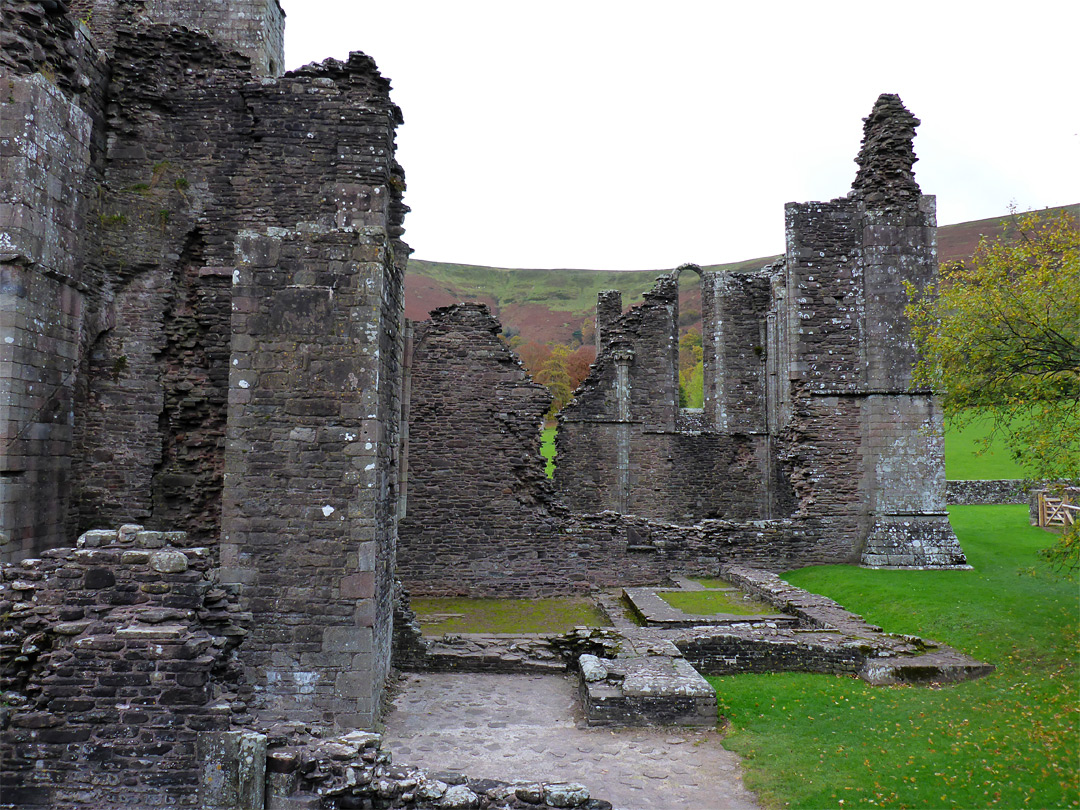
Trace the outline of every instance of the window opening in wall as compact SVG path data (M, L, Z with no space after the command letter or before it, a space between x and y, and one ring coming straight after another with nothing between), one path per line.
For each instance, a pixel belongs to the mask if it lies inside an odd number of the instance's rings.
M703 405L703 387L704 379L702 337L701 277L698 272L683 272L679 276L679 308L678 329L679 333L678 370L679 407L685 409L701 409Z

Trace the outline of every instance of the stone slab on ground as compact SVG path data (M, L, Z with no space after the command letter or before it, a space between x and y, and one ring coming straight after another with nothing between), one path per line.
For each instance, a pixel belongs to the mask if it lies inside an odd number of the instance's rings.
M717 720L717 705L713 688L684 658L676 645L647 632L627 631L617 657L613 659L584 655L580 657L582 709L589 725L671 725L715 727Z
M666 592L679 592L682 588L633 587L623 589L623 595L647 626L677 628L701 626L738 624L743 625L794 626L799 622L796 618L779 612L768 614L695 614L687 613L672 606L663 599L660 594ZM727 589L738 593L736 588ZM699 588L690 590L705 590Z
M386 720L384 743L399 763L427 768L431 772L463 773L475 778L579 782L587 786L593 798L608 800L618 810L756 810L758 806L752 794L743 786L738 757L724 749L716 729L658 728L585 728L577 703L577 676L537 675L494 675L471 673L410 673L402 676Z

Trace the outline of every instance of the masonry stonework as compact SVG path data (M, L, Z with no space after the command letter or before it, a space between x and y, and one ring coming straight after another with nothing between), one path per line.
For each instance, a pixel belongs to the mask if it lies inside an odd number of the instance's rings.
M704 573L735 561L774 569L819 563L861 562L868 566L947 567L966 564L945 512L942 416L932 392L911 387L915 357L905 319L906 283L922 290L937 277L934 198L921 195L912 173L915 120L895 96L882 95L866 120L858 175L849 196L834 201L787 205L787 253L781 262L750 272L716 273L688 264L660 277L642 304L623 312L618 292L600 293L597 308L597 359L574 399L559 415L554 498L541 478L535 433L503 427L509 418L479 386L511 363L504 350L494 363L473 334L450 322L461 310L450 307L432 314L439 344L416 343L412 360L413 400L423 404L412 415L410 465L415 475L401 541L402 579L416 592L527 593L609 583L621 557L623 582L688 570ZM698 411L678 407L678 277L687 271L702 275L704 408ZM504 552L524 530L532 540L514 556L530 558L532 570ZM471 413L464 442L448 414ZM510 500L499 496L513 491L510 526L497 525ZM513 470L484 462L508 457L514 458ZM498 325L485 323L488 346ZM472 491L481 480L490 494Z
M389 84L364 54L280 75L282 14L276 0L219 4L116 0L79 6L5 1L1 32L4 38L2 124L4 179L0 201L3 353L0 500L0 538L5 561L39 556L91 528L137 522L151 530L180 529L208 550L221 581L237 586L256 628L241 657L252 707L267 718L289 716L356 727L374 723L390 661L391 601L396 540L403 333L403 174L394 157L394 135L401 113L389 100Z
M403 321L404 175L395 158L395 128L403 121L375 64L361 53L281 74L283 12L276 0L203 3L192 0L0 0L0 576L3 804L22 807L217 806L369 806L609 806L574 787L438 781L390 766L371 730L379 720L394 634L406 638L395 573L416 593L538 596L657 582L674 573L713 575L732 562L772 570L823 562L918 567L960 566L965 560L945 517L939 411L932 392L911 389L912 350L902 315L905 281L920 288L935 280L935 213L912 175L914 119L894 96L881 96L866 123L859 173L846 199L788 206L785 259L752 272L717 274L689 265L661 276L643 304L624 312L618 293L602 293L597 312L598 359L559 422L557 479L545 478L538 433L550 400L498 338L499 324L481 304L438 309L428 324ZM702 274L705 408L681 409L678 397L678 284L686 272Z

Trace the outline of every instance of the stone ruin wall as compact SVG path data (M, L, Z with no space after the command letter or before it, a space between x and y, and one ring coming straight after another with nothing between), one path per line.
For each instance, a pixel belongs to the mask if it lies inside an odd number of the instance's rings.
M409 450L407 511L399 527L398 574L413 595L536 596L586 592L595 587L655 583L674 570L705 575L716 572L720 549L735 549L744 562L778 567L805 559L813 542L785 521L704 520L680 524L617 511L580 512L570 509L544 474L538 436L550 398L545 389L530 380L525 369L498 336L500 326L484 304L461 304L434 310L430 322L415 323L409 362Z
M607 319L601 329L600 354L592 372L572 403L560 413L556 482L561 496L576 513L610 510L672 522L691 523L706 519L748 520L765 519L779 513L776 502L783 499L783 482L775 480L763 427L764 416L760 385L752 385L763 375L759 328L747 307L762 291L727 282L732 295L717 294L712 273L703 278L704 335L707 397L702 413L678 408L677 358L678 350L678 277L681 272L701 272L691 265L659 279L643 305ZM609 295L613 307L619 298Z
M94 316L90 302L101 278L88 262L84 234L92 217L91 208L104 150L104 92L109 66L93 48L86 28L60 13L50 13L37 4L3 1L0 11L0 343L0 559L10 559L65 542L66 503L72 486L71 460L74 438L74 385L86 346L85 333Z
M262 712L366 726L376 717L390 654L392 580L397 510L401 388L404 177L394 158L394 130L402 118L373 62L362 54L262 80L245 55L227 50L242 33L151 24L152 3L136 16L121 2L102 52L88 27L58 7L6 0L3 21L3 183L0 201L3 355L16 373L2 375L4 462L0 483L4 560L39 556L89 528L138 522L152 529L181 529L209 550L222 581L242 586L245 604L258 617L242 661Z
M557 506L540 457L540 431L551 397L545 388L529 379L527 371L499 338L500 325L483 304L463 304L432 311L430 322L414 323L410 355L409 446L407 506L399 527L398 571L409 581L412 594L457 594L466 580L471 588L494 596L506 589L543 591L564 586L566 571L554 572L551 552L560 547L560 528L567 515ZM477 544L476 538L490 538L491 543Z
M359 54L274 78L280 30L275 3L239 4L255 15L204 18L199 32L172 25L195 8L191 3L124 0L49 5L2 0L0 83L0 396L0 514L4 571L3 678L19 699L4 716L4 778L25 805L120 806L132 795L190 803L199 736L278 721L370 728L378 714L390 648L396 521L405 504L400 573L430 593L539 595L654 582L673 571L708 574L730 560L774 568L852 557L862 533L871 532L882 561L903 564L916 523L936 543L944 530L932 487L908 498L911 475L935 474L934 449L911 432L934 417L933 400L885 378L904 357L888 314L844 275L858 272L895 291L895 271L922 273L933 255L933 209L927 198L880 192L880 166L867 160L857 199L811 205L853 249L835 264L835 289L850 288L877 342L870 349L834 338L855 364L870 356L866 380L833 390L814 369L815 352L833 350L832 315L817 334L794 301L819 292L812 260L791 247L818 237L794 227L784 266L704 281L706 406L701 413L679 412L677 396L677 273L662 280L643 306L624 314L614 297L602 302L597 333L603 347L592 378L564 419L558 492L543 476L537 433L547 398L497 340L498 325L478 307L451 307L431 325L416 325L410 370L403 363L403 174L394 160L394 130L401 117L373 63ZM86 535L76 551L62 547L84 529L132 522L148 527ZM448 415L460 410L472 441L446 435ZM441 366L463 373L455 386L431 372ZM23 746L51 766L32 770ZM127 726L137 735L119 744L111 735ZM446 488L448 463L461 480Z
M89 30L97 47L112 53L118 31L129 25L147 21L172 26L181 26L206 32L216 41L245 56L250 62L249 72L257 76L278 76L282 74L284 62L284 13L278 0L230 0L226 2L203 2L199 0L68 0L69 14L74 19L82 21Z
M895 96L884 95L866 120L859 173L850 196L826 203L791 204L786 208L787 253L781 262L754 272L702 274L704 408L697 412L677 407L678 275L701 270L690 264L660 278L641 304L623 313L618 292L600 293L597 310L598 355L588 378L559 416L555 492L538 476L543 464L536 447L539 426L506 432L502 396L488 383L514 361L495 339L499 324L488 317L480 333L465 326L467 305L437 310L431 325L416 326L439 341L418 341L413 352L409 514L402 528L400 555L402 581L416 593L529 595L594 586L654 581L672 572L714 573L723 563L738 562L774 569L839 562L916 567L960 566L966 563L946 516L941 413L931 392L911 389L913 351L904 321L905 280L921 290L937 276L935 199L921 195L912 173L915 120ZM516 415L529 427L539 421L539 403ZM517 369L513 381L524 391L531 382ZM467 414L460 438L453 418L456 413ZM533 541L518 551L523 534Z

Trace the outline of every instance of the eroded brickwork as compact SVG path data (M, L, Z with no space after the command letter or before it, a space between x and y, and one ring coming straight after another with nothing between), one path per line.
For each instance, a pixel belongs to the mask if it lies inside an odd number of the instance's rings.
M705 273L689 264L660 277L641 305L623 313L618 293L600 293L597 308L598 356L586 380L559 417L555 486L562 511L536 476L541 466L533 435L515 438L473 401L496 402L478 382L497 374L498 366L474 350L474 336L436 320L442 341L437 351L418 342L413 361L413 391L424 400L413 420L410 463L413 470L439 469L438 486L425 481L410 493L411 522L402 543L404 583L416 591L489 592L488 582L520 592L523 580L499 575L507 561L501 546L518 533L495 527L504 500L474 491L479 480L492 491L521 492L510 481L531 481L532 498L517 495L513 523L529 529L534 545L516 556L547 563L545 588L610 583L621 554L626 561L623 583L680 570L702 572L734 560L770 568L843 562L912 567L962 566L965 560L945 515L941 414L932 392L911 389L914 352L904 317L905 282L921 290L937 276L935 200L921 195L912 175L914 119L895 96L883 95L866 121L857 179L848 198L787 206L787 252L784 260L753 272ZM678 408L678 281L684 271L702 274L704 409ZM532 466L531 478L489 467L455 463L465 448L478 459L506 457L507 443ZM462 442L448 414L477 411ZM559 564L571 558L579 570Z
M238 52L250 60L250 72L260 76L278 76L283 72L284 20L285 16L278 0L230 0L226 2L202 2L198 0L70 0L70 11L74 18L83 20L93 33L96 45L112 53L118 30L147 20L172 26L183 26L209 35L224 49Z
M2 567L0 611L5 617L0 643L0 681L5 703L0 753L3 805L25 807L197 806L194 787L198 780L197 738L201 734L251 720L239 695L241 671L234 652L252 618L240 608L237 589L216 584L208 548L190 545L183 532L151 532L130 524L118 530L89 532L75 547L49 550L40 558Z
M361 53L273 78L280 71L281 13L276 0L218 4L116 0L81 4L6 3L4 70L14 72L4 103L15 115L3 153L20 185L5 182L4 308L18 314L7 350L34 374L1 375L19 409L5 414L4 440L13 443L2 478L4 557L18 559L43 552L93 525L138 521L153 529L178 528L209 548L224 580L239 586L258 628L243 658L258 710L353 726L373 724L389 664L399 474L401 390L404 176L394 158L394 131L402 118L373 62Z
M566 546L561 539L566 510L548 507L554 499L539 452L541 426L551 398L546 389L530 380L527 371L499 338L500 325L483 304L464 304L435 310L430 322L414 324L410 377L408 510L400 526L402 541L397 554L400 574L414 594L481 592L490 595L543 592L563 587L567 574L562 563L552 559Z

